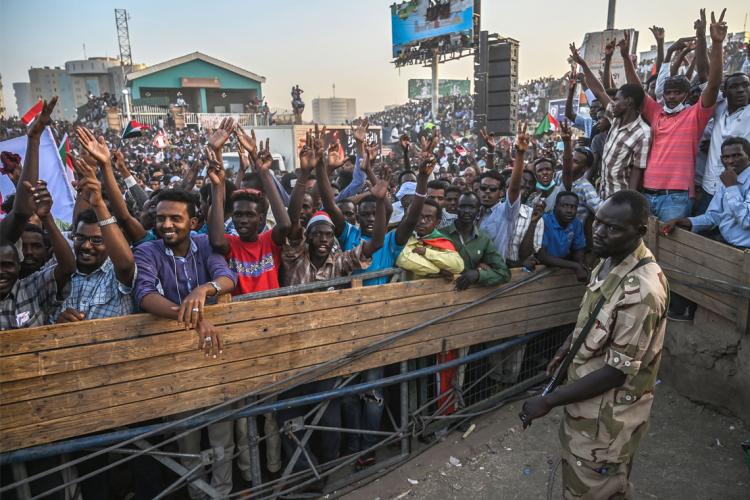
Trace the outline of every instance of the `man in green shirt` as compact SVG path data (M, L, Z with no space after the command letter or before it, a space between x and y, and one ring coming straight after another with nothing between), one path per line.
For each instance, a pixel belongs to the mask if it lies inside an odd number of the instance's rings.
M510 281L510 274L503 258L496 249L491 237L477 228L475 224L480 208L480 202L475 193L467 192L459 196L457 211L458 216L455 222L441 231L452 241L464 262L464 270L455 281L457 290L464 290L474 283L483 286L492 286Z

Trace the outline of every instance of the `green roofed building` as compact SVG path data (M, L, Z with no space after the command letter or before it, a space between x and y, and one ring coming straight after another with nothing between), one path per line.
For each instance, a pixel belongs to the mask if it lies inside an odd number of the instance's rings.
M190 54L147 67L127 75L127 81L131 91L133 105L165 106L177 103L180 98L186 102L189 111L201 113L244 113L246 105L256 98L262 100L262 85L266 79L262 76L199 52L195 52Z

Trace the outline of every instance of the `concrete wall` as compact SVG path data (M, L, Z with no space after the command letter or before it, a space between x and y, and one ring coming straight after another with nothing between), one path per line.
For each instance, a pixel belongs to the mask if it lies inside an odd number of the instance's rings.
M732 413L746 420L750 414L750 334L739 332L735 323L729 321L699 306L693 322L669 322L664 347L660 377L666 381L686 397Z

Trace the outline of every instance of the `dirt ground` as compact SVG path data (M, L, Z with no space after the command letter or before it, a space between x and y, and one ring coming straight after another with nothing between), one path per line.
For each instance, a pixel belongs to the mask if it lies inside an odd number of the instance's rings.
M528 430L522 431L517 415L522 403L513 403L475 421L476 429L465 439L456 431L443 441L394 471L344 497L350 500L385 499L546 499L549 481L559 457L558 429L561 414L559 410L534 423ZM639 499L705 499L726 500L750 498L750 473L744 463L740 442L750 437L750 426L736 418L720 414L681 396L663 383L657 389L650 430L635 458L632 479ZM559 470L549 498L561 498L561 474Z

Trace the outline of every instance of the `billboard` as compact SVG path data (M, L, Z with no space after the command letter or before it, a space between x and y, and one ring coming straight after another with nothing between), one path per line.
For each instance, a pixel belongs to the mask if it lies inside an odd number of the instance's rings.
M594 74L598 76L603 69L604 49L607 42L611 40L619 40L623 38L623 34L625 30L618 30L615 29L598 32L586 33L582 44L580 53ZM619 48L615 46L615 52L612 58L610 69L614 83L616 88L626 83L626 78L624 72L624 65L619 53ZM631 54L635 54L638 40L638 32L631 29L626 31L630 32L631 48Z
M471 38L473 31L473 8L474 0L408 0L398 4L391 5L392 33L393 57L397 57L403 50L421 41L441 36L456 34L463 34Z
M470 95L470 82L468 79L462 80L446 80L440 79L438 91L440 97L459 96L466 96ZM432 95L432 79L408 79L408 99L429 99Z

